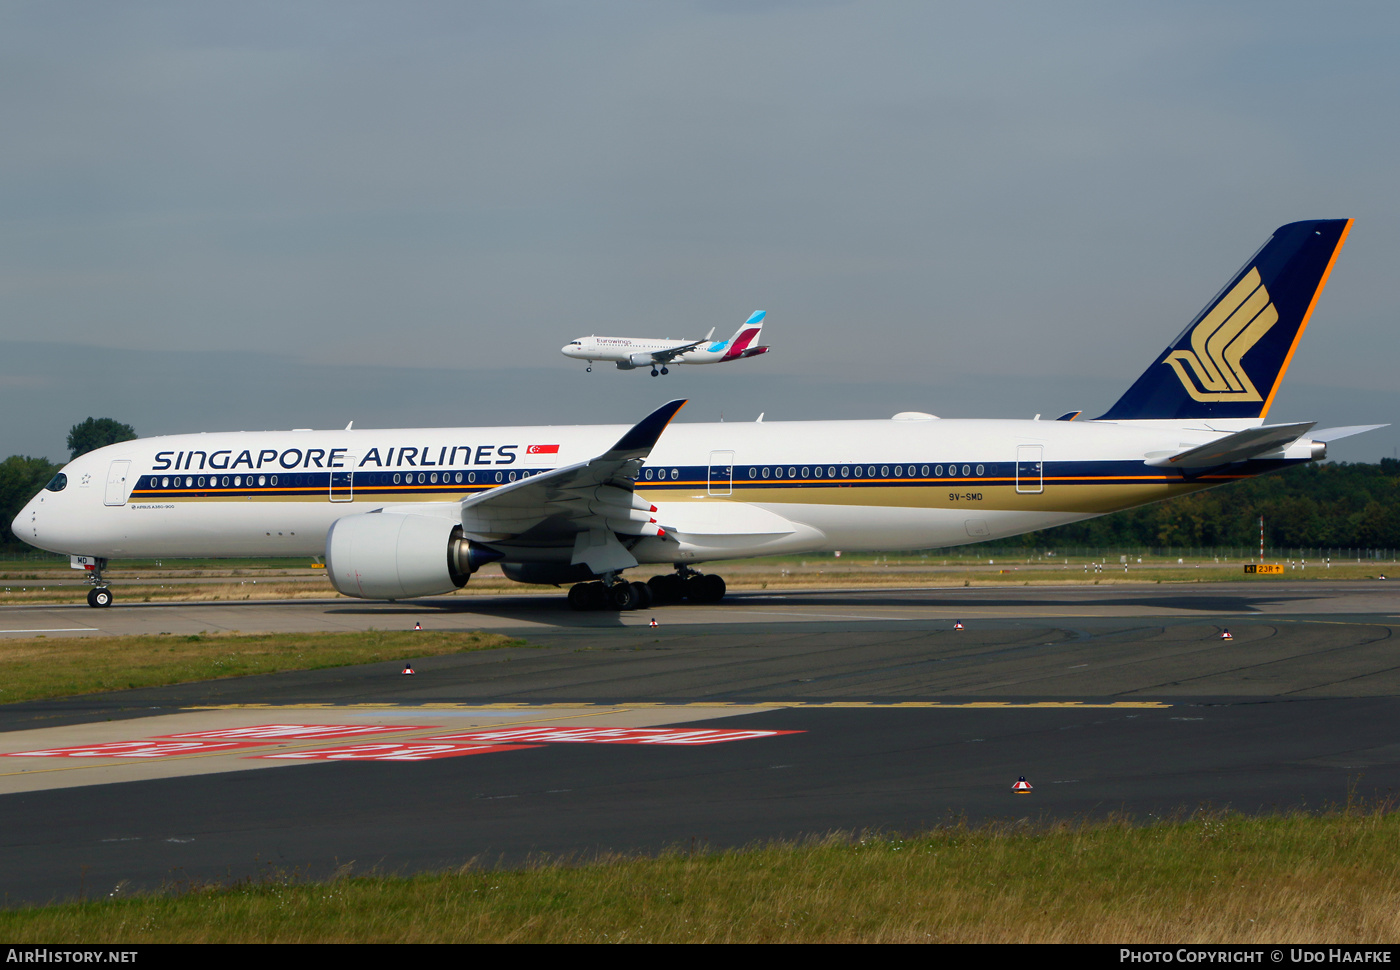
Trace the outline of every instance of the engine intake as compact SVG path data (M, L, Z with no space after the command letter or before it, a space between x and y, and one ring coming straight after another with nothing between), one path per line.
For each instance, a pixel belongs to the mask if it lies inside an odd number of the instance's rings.
M344 595L369 599L397 599L445 593L466 585L473 571L503 555L463 537L461 525L450 519L424 515L378 512L347 516L336 521L327 534L326 568L334 587Z

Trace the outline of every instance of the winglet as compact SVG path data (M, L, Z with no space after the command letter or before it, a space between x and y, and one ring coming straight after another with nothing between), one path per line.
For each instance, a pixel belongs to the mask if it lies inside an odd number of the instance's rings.
M661 406L644 418L626 433L622 437L603 457L609 459L628 459L645 457L650 451L675 415L688 401L684 399L678 399Z

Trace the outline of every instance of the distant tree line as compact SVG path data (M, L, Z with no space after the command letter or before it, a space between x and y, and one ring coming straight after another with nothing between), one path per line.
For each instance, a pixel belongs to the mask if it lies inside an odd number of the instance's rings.
M1235 483L1162 502L1008 540L1026 547L1078 546L1102 549L1129 547L1258 547L1260 515L1264 518L1265 544L1272 548L1400 548L1400 461L1384 458L1377 464L1339 462L1309 465Z

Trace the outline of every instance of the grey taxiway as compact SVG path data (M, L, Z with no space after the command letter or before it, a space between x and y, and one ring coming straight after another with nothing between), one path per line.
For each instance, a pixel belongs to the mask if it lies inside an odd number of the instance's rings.
M395 662L0 706L0 887L10 905L173 885L364 871L397 872L702 845L713 848L844 831L906 832L956 819L1089 817L1121 812L1145 820L1209 808L1260 812L1384 800L1400 789L1399 592L1388 582L1149 585L1145 586L834 590L731 595L722 604L627 614L575 614L554 596L457 597L392 604L318 601L2 609L0 635L78 636L211 630L484 629L517 634L527 645L417 661L411 678ZM164 758L33 756L20 753L270 724L375 725L399 741L512 726L702 727L791 732L704 745L544 743L529 748L419 761L272 760L240 748ZM1010 793L1022 774L1035 786L1030 796ZM278 746L290 751L315 749L305 741Z

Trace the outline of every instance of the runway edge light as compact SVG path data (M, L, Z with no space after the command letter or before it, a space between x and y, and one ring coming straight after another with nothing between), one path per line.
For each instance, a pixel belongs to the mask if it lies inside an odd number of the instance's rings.
M414 675L415 673L411 663L406 663L401 673L403 675Z
M960 631L964 629L964 626L960 620L955 621L953 628L956 631Z
M1233 637L1228 628L1225 628L1220 635L1220 640L1233 640Z
M1018 794L1026 794L1032 792L1032 787L1027 781L1025 776L1020 776L1018 780L1013 786L1012 791Z

